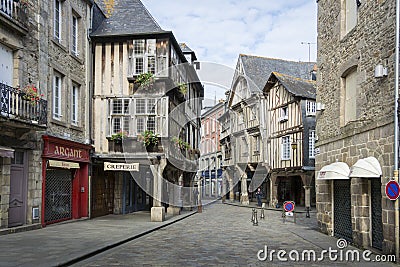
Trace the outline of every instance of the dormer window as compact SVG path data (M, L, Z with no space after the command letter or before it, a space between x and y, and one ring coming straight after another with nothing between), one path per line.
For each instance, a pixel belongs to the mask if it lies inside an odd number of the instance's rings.
M306 116L315 116L316 114L316 103L315 101L311 101L307 100L306 103Z

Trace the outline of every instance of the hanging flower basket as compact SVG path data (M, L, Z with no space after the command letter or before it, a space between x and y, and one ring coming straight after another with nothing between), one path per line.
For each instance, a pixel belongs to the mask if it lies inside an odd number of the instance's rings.
M33 85L28 85L19 90L19 93L23 100L25 100L29 102L29 104L33 105L33 106L37 104L43 95L38 93L38 89Z

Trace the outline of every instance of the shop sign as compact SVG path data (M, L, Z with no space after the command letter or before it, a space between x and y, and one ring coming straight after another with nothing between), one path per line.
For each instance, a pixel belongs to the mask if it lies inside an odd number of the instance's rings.
M80 168L79 163L73 162L60 161L54 160L49 160L49 167L63 168L66 169L78 169Z
M104 171L139 171L139 163L120 163L104 162Z

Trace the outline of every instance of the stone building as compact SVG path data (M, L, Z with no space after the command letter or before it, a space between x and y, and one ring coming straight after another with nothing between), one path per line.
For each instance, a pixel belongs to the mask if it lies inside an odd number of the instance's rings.
M396 1L343 1L318 1L318 58L317 97L318 109L316 130L318 139L317 143L316 168L319 172L316 184L318 218L319 228L324 233L346 239L361 247L378 249L385 253L393 253L395 249L395 219L394 202L385 197L384 186L393 175L395 158L394 157L395 69L395 17Z
M201 100L203 96L203 87L199 81L194 65L197 56L185 44L179 45L172 32L163 30L139 0L120 0L110 5L107 1L97 1L99 7L94 10L94 20L98 25L90 35L93 42L94 59L93 128L95 151L93 158L93 168L91 212L94 217L110 213L125 213L151 209L151 221L164 221L166 205L169 213L178 214L182 206L189 205L193 198L191 189L198 166L195 161L199 142Z
M240 195L240 201L245 204L249 203L249 193L256 191L258 187L262 188L266 201L270 201L269 197L271 194L270 184L264 180L269 176L271 169L270 159L268 157L268 129L269 124L268 117L268 106L263 91L272 72L278 72L300 78L306 79L310 79L314 67L314 63L297 62L240 54L238 60L230 91L227 97L226 112L220 119L223 125L230 121L229 126L223 127L221 140L224 159L223 167L226 170L224 174L226 178L230 192L230 198L232 201L235 195ZM304 190L301 186L297 190Z
M218 120L224 112L224 101L222 101L207 110L202 114L201 121L202 126L201 127L200 158L199 163L199 176L201 180L202 196L217 197L221 196L223 193L222 168L221 170L222 162L222 156L220 144L221 125Z
M89 84L87 81L90 74L87 69L90 51L86 37L90 26L90 17L91 1L19 1L8 0L1 1L0 10L0 58L2 63L0 73L1 88L0 145L7 147L1 149L1 202L0 215L2 228L24 225L35 227L58 221L88 216L87 208L88 192L87 182L88 178L88 157L82 158L84 154L88 155L90 147L83 144L89 137L86 130L88 113L81 112L82 107L88 106L89 100L86 96Z

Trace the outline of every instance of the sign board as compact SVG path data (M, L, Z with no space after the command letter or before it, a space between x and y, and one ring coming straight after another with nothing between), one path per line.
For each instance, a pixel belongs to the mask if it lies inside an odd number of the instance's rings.
M139 171L139 163L120 163L104 162L104 171Z
M285 215L288 216L293 217L294 216L293 212L286 212Z
M49 160L48 163L49 165L47 166L52 167L67 169L79 169L80 167L79 163L73 162L62 161L54 160Z
M283 207L286 212L290 212L294 211L295 205L296 204L292 201L286 201L285 203L284 201Z
M388 182L385 187L386 196L391 200L395 200L399 197L400 191L400 187L398 183L396 181L392 180Z

